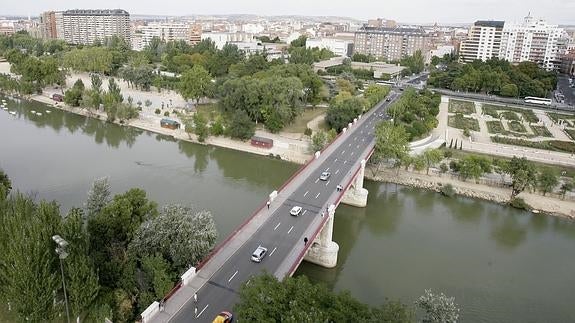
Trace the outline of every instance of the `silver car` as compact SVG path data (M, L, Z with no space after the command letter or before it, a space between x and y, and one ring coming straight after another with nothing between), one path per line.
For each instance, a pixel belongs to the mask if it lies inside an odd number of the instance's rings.
M267 253L267 248L263 247L260 245L253 253L251 257L251 260L255 262L260 263L264 257Z
M290 214L293 216L299 216L302 211L302 207L298 206L294 206L290 211Z
M324 181L328 180L329 176L330 178L331 173L326 171L322 172L320 176L320 180Z

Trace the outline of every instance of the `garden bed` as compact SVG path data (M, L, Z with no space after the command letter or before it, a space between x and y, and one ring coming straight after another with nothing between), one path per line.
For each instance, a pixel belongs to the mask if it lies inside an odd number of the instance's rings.
M462 129L462 130L467 129L475 131L480 131L479 124L477 120L473 118L467 118L465 117L461 114L457 114L453 116L449 116L448 121L448 126L455 128Z
M494 134L507 134L507 131L505 130L501 121L486 121L488 132Z
M531 125L530 127L537 136L546 137L553 137L553 136L548 129L544 126Z
M522 115L525 120L530 123L535 123L539 122L539 119L535 113L530 109L517 108L511 107L503 106L488 104L483 104L482 107L483 113L486 115L490 115L495 118L499 118L501 113L505 118L509 120L519 120L518 115L513 116L507 112L514 112Z
M519 121L520 119L516 112L508 111L502 111L500 115L507 120L515 121Z
M512 121L508 122L509 129L512 131L520 133L527 133L527 129L525 127L521 122L515 121Z
M575 143L567 141L563 141L555 140L535 142L522 139L510 138L505 137L493 136L491 138L492 142L511 145L520 146L538 149L548 150L562 152L571 153L575 153Z
M449 113L456 113L454 114L460 113L466 115L470 115L477 112L475 106L474 102L451 99L449 101Z

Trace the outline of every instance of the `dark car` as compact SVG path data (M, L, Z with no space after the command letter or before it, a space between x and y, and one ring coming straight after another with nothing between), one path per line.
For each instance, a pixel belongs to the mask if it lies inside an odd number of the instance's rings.
M53 100L58 102L62 102L63 100L63 96L60 94L53 94L52 97Z

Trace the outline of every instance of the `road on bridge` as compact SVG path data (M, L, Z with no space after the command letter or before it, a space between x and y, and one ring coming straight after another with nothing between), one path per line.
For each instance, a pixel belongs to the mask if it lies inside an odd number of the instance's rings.
M262 209L271 213L258 230L234 253L224 263L197 292L197 303L191 296L183 306L168 317L154 319L154 322L171 322L175 323L192 322L211 322L220 311L233 311L233 305L239 300L238 291L242 284L263 271L274 274L282 265L286 266L284 260L296 250L301 253L305 246L303 239L308 236L310 226L321 214L329 204L334 203L333 195L338 185L347 186L342 181L358 168L358 162L374 144L374 131L376 124L384 117L387 107L401 94L393 92L389 95L390 101L384 101L367 114L355 125L333 143L335 150L331 150L331 154L317 165L310 165L313 171L292 194L279 205L273 205L276 201L272 202L272 210ZM252 262L250 258L254 250L261 245L269 250L261 263ZM294 206L300 206L304 209L298 217L290 216L290 209ZM324 182L318 178L323 171L328 171L332 175Z

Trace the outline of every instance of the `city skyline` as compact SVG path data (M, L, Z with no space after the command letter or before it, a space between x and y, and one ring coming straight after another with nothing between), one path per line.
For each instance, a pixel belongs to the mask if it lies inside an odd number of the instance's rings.
M96 2L90 1L77 1L63 0L56 3L39 2L27 0L19 2L17 6L6 8L0 15L38 16L41 12L51 10L120 8L129 11L131 15L162 15L171 16L206 15L251 14L267 16L286 15L319 16L336 16L353 18L361 20L379 17L390 19L406 23L472 23L476 20L493 20L518 21L528 14L545 19L554 24L575 24L575 21L570 13L575 12L575 2L568 0L551 0L544 2L533 0L507 0L503 1L493 0L465 0L459 1L437 0L430 3L424 0L402 1L395 0L382 4L374 4L367 0L354 1L352 6L347 3L322 0L311 3L300 1L282 2L278 3L269 1L253 0L243 1L239 3L227 0L217 0L206 3L180 3L174 0L166 0L160 5L151 3L147 4L131 0L125 1L120 5L117 1L104 0Z

